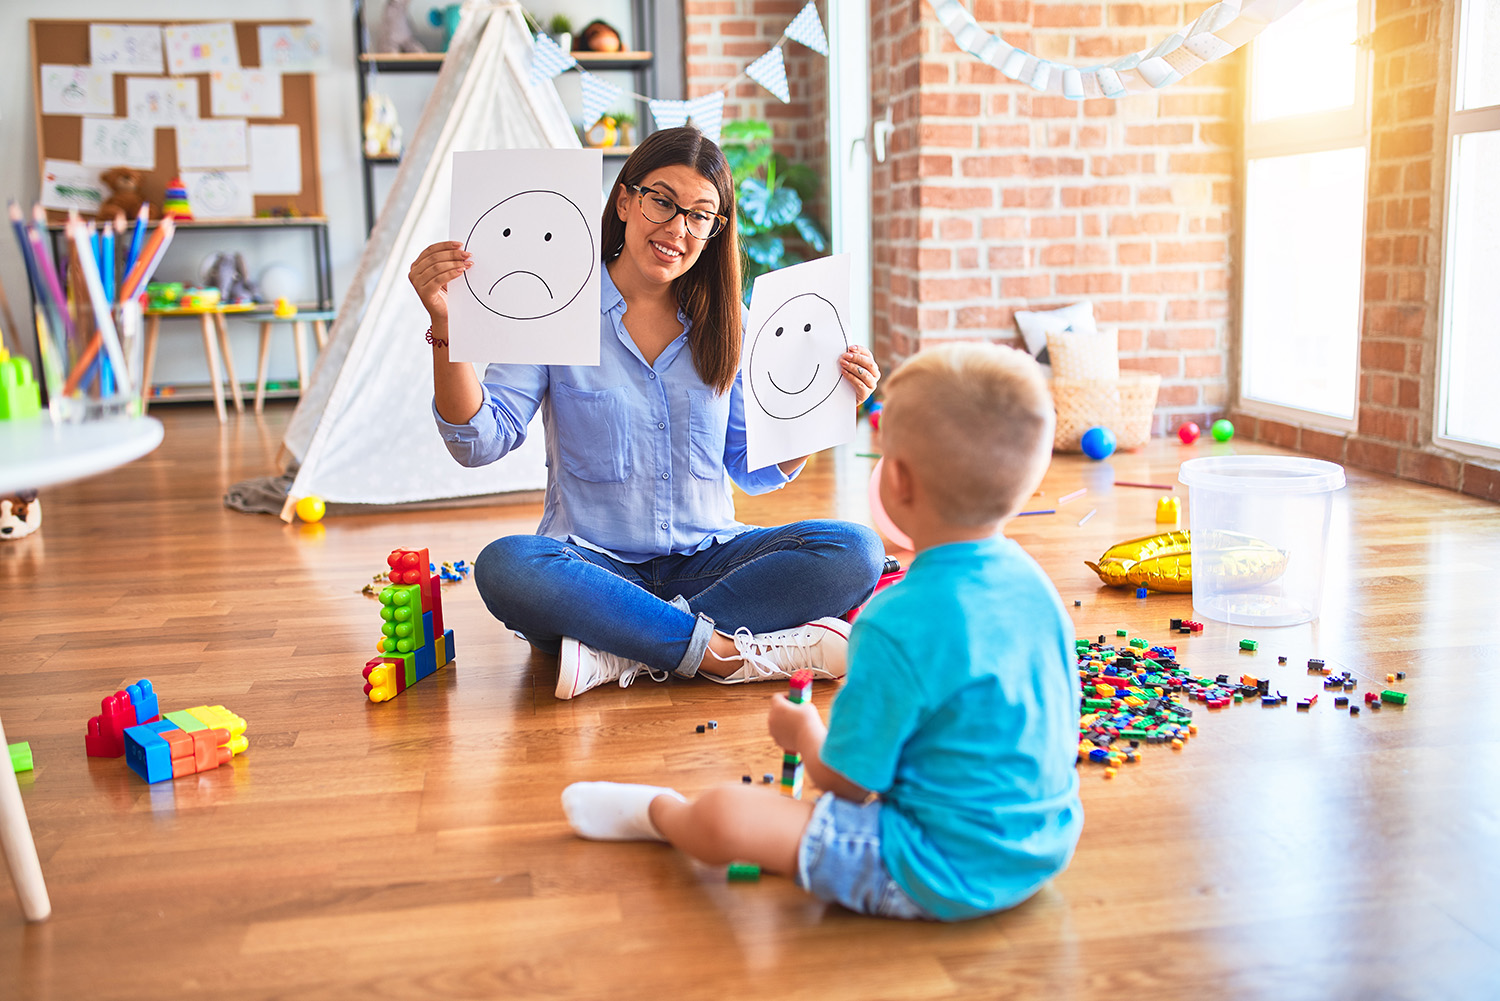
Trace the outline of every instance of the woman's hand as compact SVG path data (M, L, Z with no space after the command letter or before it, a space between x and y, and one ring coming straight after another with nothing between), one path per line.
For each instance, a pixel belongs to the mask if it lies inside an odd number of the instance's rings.
M408 278L434 323L447 322L447 284L463 274L472 264L472 256L465 252L461 243L454 241L446 241L430 245L421 252L410 268Z
M768 727L772 738L782 749L812 757L821 746L826 729L816 708L812 703L792 703L784 692L773 695L768 717Z
M856 396L856 404L862 404L872 394L880 378L879 367L870 351L862 346L856 345L840 357L844 375L854 389Z

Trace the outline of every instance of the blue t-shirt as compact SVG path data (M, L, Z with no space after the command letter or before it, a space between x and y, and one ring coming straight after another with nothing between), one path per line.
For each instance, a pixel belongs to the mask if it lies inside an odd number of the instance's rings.
M919 553L902 582L877 594L859 615L851 633L848 676L834 702L821 761L844 777L881 795L882 857L894 880L917 902L943 920L960 920L1008 908L1027 898L1069 862L1084 822L1075 765L1081 693L1073 658L1072 627L1056 591L1039 566L1013 541L998 538L945 545Z

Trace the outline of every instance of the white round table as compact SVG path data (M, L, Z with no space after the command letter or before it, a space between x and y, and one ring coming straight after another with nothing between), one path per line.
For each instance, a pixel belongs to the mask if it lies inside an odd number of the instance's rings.
M0 494L45 487L97 474L128 463L154 450L163 439L163 426L157 419L149 417L121 418L70 424L54 424L44 415L36 419L0 421Z

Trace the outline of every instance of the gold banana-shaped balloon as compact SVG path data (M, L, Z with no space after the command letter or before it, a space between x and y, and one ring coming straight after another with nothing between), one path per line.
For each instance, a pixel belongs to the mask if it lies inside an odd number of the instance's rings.
M1117 587L1146 587L1160 592L1190 593L1192 589L1192 539L1190 531L1173 531L1126 541L1109 548L1097 563L1085 561L1106 585ZM1215 531L1200 539L1200 573L1207 572L1216 576L1220 591L1252 588L1276 579L1286 570L1287 554L1258 539L1237 533Z

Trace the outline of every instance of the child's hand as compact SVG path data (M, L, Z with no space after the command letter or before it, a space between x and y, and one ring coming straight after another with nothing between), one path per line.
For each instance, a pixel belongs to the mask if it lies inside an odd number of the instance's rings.
M821 746L826 729L816 708L812 703L792 703L784 693L778 693L773 696L768 718L769 732L774 741L785 750L809 756L814 755Z
M410 267L409 278L423 305L434 322L446 321L447 316L447 286L450 281L462 275L472 264L471 256L463 248L462 244L450 240L431 245L423 250Z

